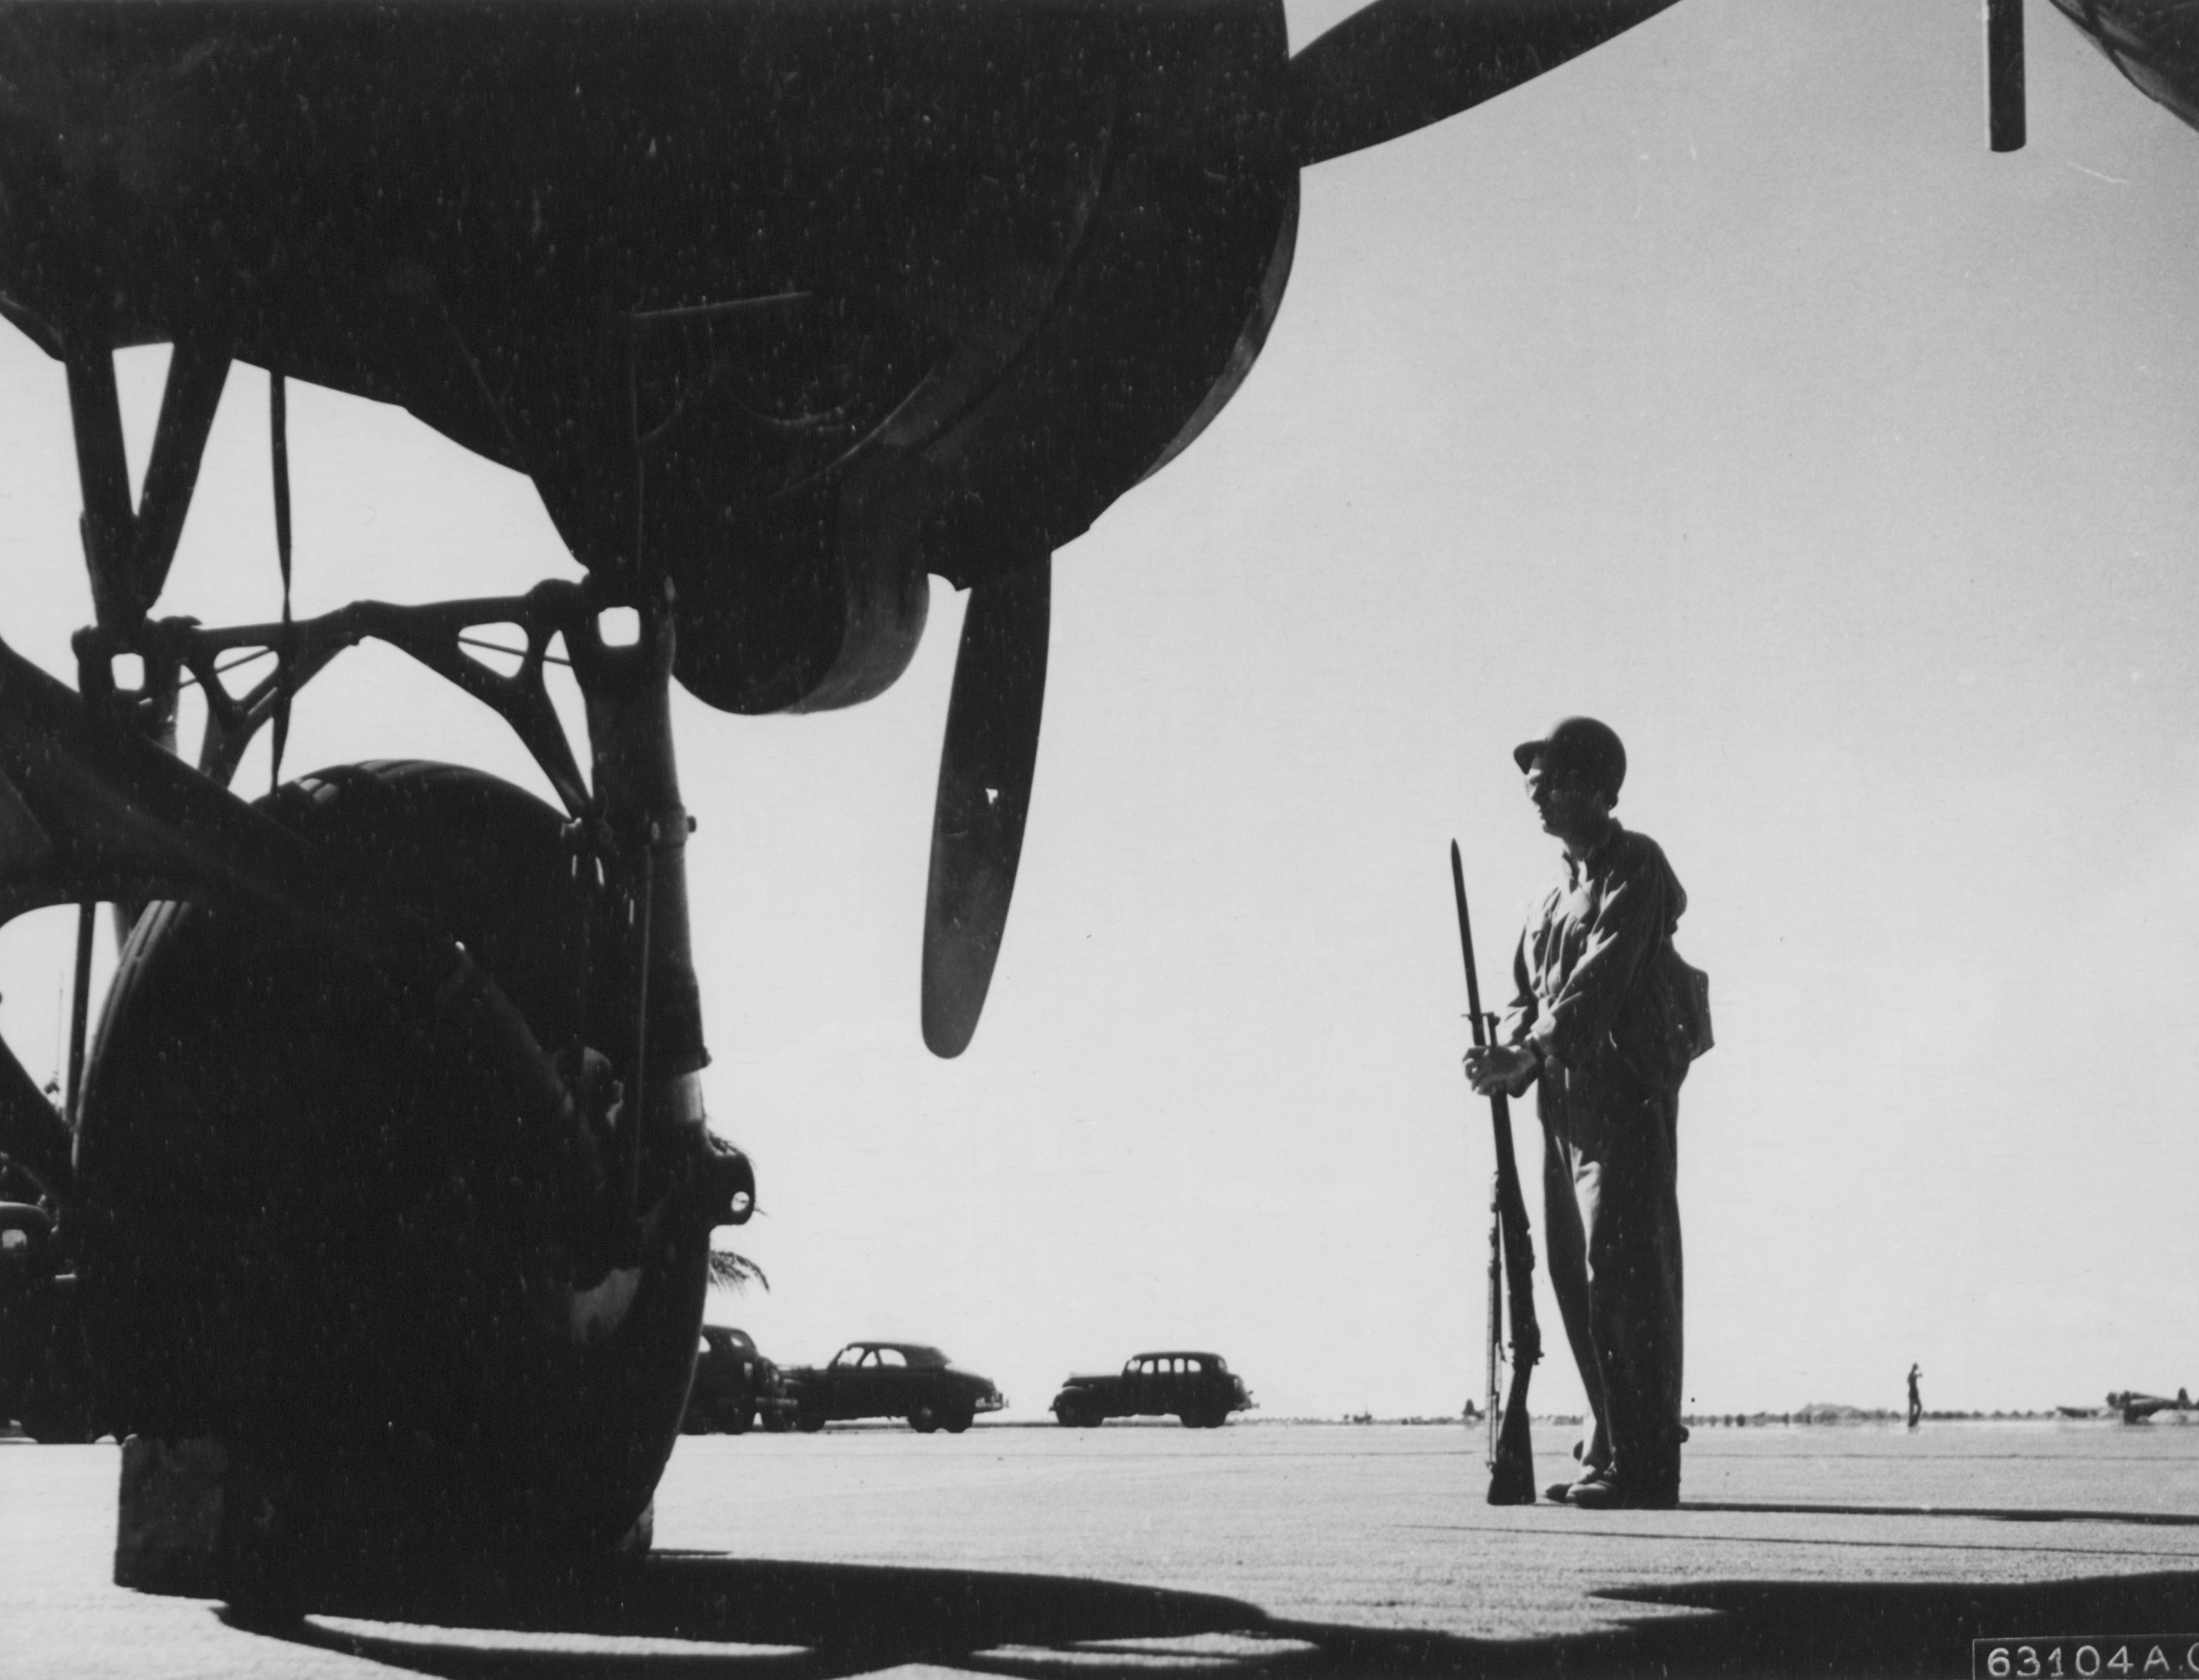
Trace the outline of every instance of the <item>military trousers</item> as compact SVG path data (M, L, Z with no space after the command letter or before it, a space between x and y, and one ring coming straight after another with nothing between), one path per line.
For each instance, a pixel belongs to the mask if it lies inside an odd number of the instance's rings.
M1538 1105L1544 1129L1544 1211L1549 1273L1593 1415L1583 1461L1632 1487L1677 1489L1682 1426L1683 1345L1682 1241L1677 1192L1677 1091L1651 1088L1623 1075L1599 1079L1551 1064L1541 1077Z

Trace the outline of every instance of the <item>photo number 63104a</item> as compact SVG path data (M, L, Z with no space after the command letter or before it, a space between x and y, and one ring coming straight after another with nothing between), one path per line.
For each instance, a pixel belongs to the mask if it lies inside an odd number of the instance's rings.
M2172 1636L2096 1636L1981 1639L1973 1642L1973 1680L2058 1680L2062 1677L2187 1677L2199 1675L2199 1635L2182 1634Z

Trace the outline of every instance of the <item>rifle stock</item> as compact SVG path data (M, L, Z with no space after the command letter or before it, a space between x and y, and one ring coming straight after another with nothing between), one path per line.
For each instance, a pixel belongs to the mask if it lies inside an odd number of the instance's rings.
M1541 1343L1532 1292L1533 1245L1514 1154L1507 1096L1501 1090L1489 1095L1496 1163L1492 1209L1491 1264L1488 1340L1492 1438L1489 1455L1490 1479L1486 1501L1492 1504L1531 1503L1537 1498L1527 1399L1533 1367L1540 1358ZM1482 1012L1460 851L1453 840L1450 860L1474 1045L1484 1047L1494 1020ZM1494 1375L1500 1329L1497 1320L1497 1274L1501 1269L1511 1327L1511 1375L1501 1425L1496 1423Z

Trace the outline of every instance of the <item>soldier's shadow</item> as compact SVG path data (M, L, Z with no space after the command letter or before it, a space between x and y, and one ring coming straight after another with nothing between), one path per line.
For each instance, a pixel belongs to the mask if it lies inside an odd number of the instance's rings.
M2199 1575L2181 1572L2026 1584L1714 1582L1616 1590L1600 1597L1658 1608L1589 1633L1505 1642L1277 1619L1240 1600L1083 1578L969 1571L763 1561L674 1552L595 1578L528 1587L480 1580L315 1595L306 1617L261 1620L225 1610L231 1624L268 1636L453 1680L580 1680L580 1677L818 1680L930 1662L961 1672L1049 1680L1192 1674L1234 1680L1329 1680L1329 1677L1934 1675L1969 1671L1973 1638L2012 1635L2199 1634Z

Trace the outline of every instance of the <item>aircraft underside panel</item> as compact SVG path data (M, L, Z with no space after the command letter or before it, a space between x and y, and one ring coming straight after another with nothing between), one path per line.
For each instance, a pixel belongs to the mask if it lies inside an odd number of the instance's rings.
M432 6L122 0L105 6L0 5L0 308L50 348L185 339L311 381L405 406L473 452L532 475L575 556L615 584L668 572L681 596L680 680L710 703L744 712L851 703L890 683L914 650L928 572L966 586L1070 541L1155 462L1235 370L1294 202L1295 173L1275 125L1286 38L1276 4L919 4L459 0Z

